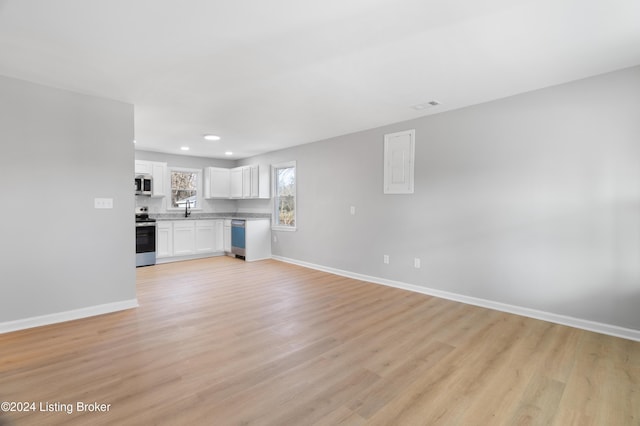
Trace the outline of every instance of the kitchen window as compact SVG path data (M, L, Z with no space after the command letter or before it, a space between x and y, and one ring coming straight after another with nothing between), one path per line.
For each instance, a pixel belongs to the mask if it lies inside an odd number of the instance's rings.
M202 200L202 171L198 169L176 168L170 168L171 199L168 209L177 210L183 210L187 208L192 209L201 209Z
M278 230L296 230L296 197L296 161L286 163L276 164L272 166L273 176L274 211L273 220L273 229Z

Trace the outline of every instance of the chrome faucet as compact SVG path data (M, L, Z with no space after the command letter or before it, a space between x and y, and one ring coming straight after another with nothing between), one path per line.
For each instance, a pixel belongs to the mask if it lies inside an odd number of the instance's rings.
M191 214L190 207L190 203L187 199L185 206L185 218L190 216L189 215Z

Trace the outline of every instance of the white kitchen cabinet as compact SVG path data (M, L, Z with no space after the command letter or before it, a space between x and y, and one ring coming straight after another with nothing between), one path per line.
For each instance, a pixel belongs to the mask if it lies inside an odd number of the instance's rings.
M225 219L223 224L224 230L223 248L225 252L230 253L231 251L231 220L229 219Z
M167 195L168 177L168 170L167 163L157 162L151 162L152 176L152 192L151 197L163 197Z
M152 173L152 169L151 162L147 161L137 160L135 162L135 175L143 175L141 174L151 175Z
M230 198L230 169L215 167L207 167L205 170L205 175L204 186L205 198L209 199L216 198L223 198L227 199Z
M215 230L214 237L214 252L220 252L224 251L224 220L215 220L214 223Z
M155 197L160 198L166 196L168 191L167 192L168 180L167 163L161 162L155 162L139 160L135 160L135 175L139 175L143 174L152 176L152 192L151 197Z
M251 198L252 182L252 171L250 166L243 166L242 169L242 198Z
M241 199L270 198L270 172L268 167L261 167L258 165L249 165L231 169L230 198Z
M259 171L259 165L252 165L248 166L250 173L249 180L250 178L249 198L259 198L259 178L260 180Z
M222 255L224 252L231 253L231 219L178 219L176 220L158 220L156 227L156 256L160 263ZM245 246L246 250L245 261L251 261L271 258L271 228L269 219L257 219L247 219L245 225Z
M224 221L221 219L214 219L210 220L202 219L197 219L193 220L157 221L157 227L156 250L156 257L168 261L206 257L209 255L222 254L224 250Z
M182 256L195 254L195 221L190 220L173 221L173 256Z
M268 165L264 166L260 166L256 165L258 180L257 184L258 190L257 197L261 199L267 199L271 198L271 167Z
M266 199L270 198L270 186L271 170L269 166L261 166L256 164L256 165L247 166L251 169L251 181L250 198L255 198Z
M171 257L173 254L173 226L172 222L166 221L157 222L156 229L156 258L162 258Z
M266 219L250 219L245 222L245 246L246 251L245 258L246 261L253 261L271 258L271 227L270 220Z
M230 169L230 198L243 198L243 168L241 167Z
M215 252L215 224L213 220L199 220L195 222L195 253L210 253Z

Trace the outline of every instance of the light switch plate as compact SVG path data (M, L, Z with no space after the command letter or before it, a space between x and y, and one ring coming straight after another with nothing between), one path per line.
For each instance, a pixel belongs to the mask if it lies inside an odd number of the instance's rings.
M113 199L111 198L95 198L94 201L94 205L95 209L112 209L113 207Z

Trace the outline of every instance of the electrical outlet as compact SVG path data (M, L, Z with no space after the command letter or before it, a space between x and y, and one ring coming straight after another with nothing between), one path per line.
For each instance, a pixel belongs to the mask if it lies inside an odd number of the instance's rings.
M277 242L277 235L274 234L273 237L273 242Z
M386 255L383 256L383 263L385 264L389 264L389 255L384 254Z
M421 266L421 260L418 258L414 258L414 268L415 268L419 269Z
M351 206L350 209L350 213L351 215L355 215L356 213L356 208L355 206Z

